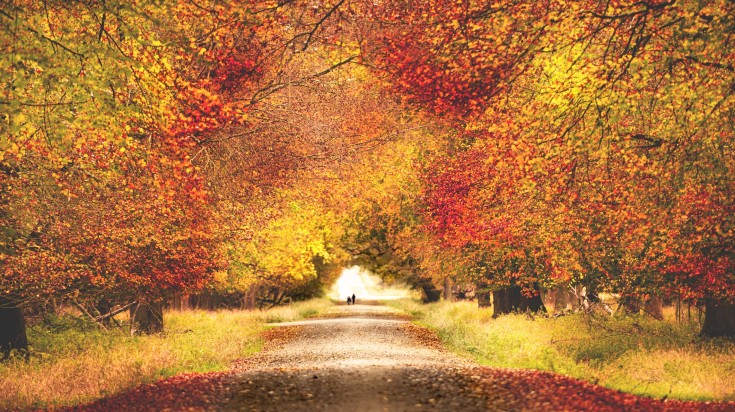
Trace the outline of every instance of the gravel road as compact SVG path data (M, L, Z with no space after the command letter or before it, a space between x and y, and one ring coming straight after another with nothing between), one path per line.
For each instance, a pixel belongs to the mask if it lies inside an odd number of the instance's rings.
M275 346L248 361L251 367L237 375L228 409L268 411L284 410L295 411L384 411L449 410L478 411L487 409L488 401L479 384L480 376L472 373L472 364L430 345L407 320L388 306L350 305L336 306L319 319L273 325L279 328L298 328L297 338Z

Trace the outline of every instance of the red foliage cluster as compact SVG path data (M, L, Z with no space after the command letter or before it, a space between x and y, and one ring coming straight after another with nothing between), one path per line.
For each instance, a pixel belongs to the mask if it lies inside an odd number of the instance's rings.
M534 24L542 20L559 5L533 1L512 2L495 9L494 5L481 2L432 0L428 1L388 1L379 15L380 19L391 23L378 40L380 46L377 55L380 67L391 75L391 85L398 91L410 95L413 102L420 104L439 114L455 117L474 116L482 113L490 101L503 91L509 81L525 68L532 48L544 29Z
M427 223L429 229L438 236L443 243L451 247L458 248L470 245L492 244L500 247L513 243L513 218L507 215L493 214L493 209L502 204L512 203L514 194L511 186L496 185L492 187L486 183L513 178L503 170L499 170L498 166L508 154L505 150L485 146L472 148L435 161L424 173L423 179L425 183L423 198L427 213L430 217ZM470 133L471 139L493 139L482 133Z

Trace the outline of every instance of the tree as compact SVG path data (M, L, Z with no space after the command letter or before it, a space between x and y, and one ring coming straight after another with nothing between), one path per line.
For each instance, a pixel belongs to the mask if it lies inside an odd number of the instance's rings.
M0 353L2 351L3 359L7 358L13 350L26 351L28 346L25 321L21 308L17 307L15 302L4 297L0 297Z
M232 81L258 78L251 55L236 54L243 48L236 44L204 54L189 34L204 42L224 38L205 25L222 15L201 12L195 4L158 6L145 2L100 2L16 2L3 14L2 45L11 52L3 70L4 104L10 108L2 127L9 137L0 155L2 178L3 275L0 286L25 305L37 305L48 299L70 300L79 306L106 298L117 302L135 300L156 301L175 291L202 288L220 262L213 246L215 230L202 180L191 160L198 136L222 125L239 122L244 108L227 99ZM231 9L230 19L248 7L245 3L241 9Z
M394 82L396 89L431 111L445 116L460 131L489 130L479 141L497 140L509 151L491 156L489 161L514 160L522 173L509 184L517 190L525 188L536 200L526 222L537 230L526 246L532 256L546 256L546 279L578 279L613 291L642 296L671 291L663 279L666 272L684 281L689 275L664 269L672 262L676 266L686 261L719 261L710 249L689 247L684 237L676 236L679 216L697 216L695 209L685 207L688 191L732 179L725 170L732 134L729 121L733 69L724 62L732 51L727 33L732 27L729 2L713 4L657 2L576 3L573 8L561 3L543 4L516 2L499 7L471 2L456 4L436 0L424 3L414 11L395 2L386 18L395 24L383 37L391 53L377 53L376 62ZM477 172L465 171L466 185L493 186L479 164ZM725 285L731 276L709 264L697 266ZM698 254L697 258L671 252L674 243ZM708 222L714 227L727 226L728 219L722 214ZM455 193L457 205L476 198L465 193ZM485 223L468 211L461 219ZM721 236L717 249L727 249L728 239ZM457 230L471 235L479 226L467 224L472 230ZM503 210L499 217L517 217ZM727 194L727 183L717 188ZM699 289L702 294L711 295L711 290ZM719 294L716 299L732 300Z

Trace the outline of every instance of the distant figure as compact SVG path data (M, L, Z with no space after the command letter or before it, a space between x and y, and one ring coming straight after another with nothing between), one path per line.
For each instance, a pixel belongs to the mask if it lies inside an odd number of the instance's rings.
M354 305L356 302L356 297L354 293L353 292L352 299L352 304Z
M348 296L347 299L347 303L349 306L352 302L351 297Z

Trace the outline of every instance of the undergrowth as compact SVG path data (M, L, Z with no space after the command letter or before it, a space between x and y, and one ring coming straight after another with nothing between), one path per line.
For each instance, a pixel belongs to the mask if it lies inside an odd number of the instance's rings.
M644 317L615 318L577 314L554 318L519 314L503 316L493 319L491 309L479 309L476 303L466 301L423 305L415 301L403 300L393 304L412 314L419 323L435 331L443 342L454 351L472 358L482 364L495 367L535 369L560 373L630 393L659 398L665 397L688 400L735 400L735 342L724 340L702 340L697 337L698 323L679 323L671 321L658 321Z

